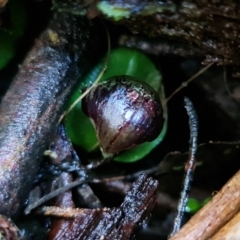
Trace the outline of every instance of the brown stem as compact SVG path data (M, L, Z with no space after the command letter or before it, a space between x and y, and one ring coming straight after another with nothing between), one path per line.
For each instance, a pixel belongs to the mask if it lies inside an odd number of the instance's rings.
M16 215L27 196L32 183L36 174L43 151L48 143L50 134L56 128L56 123L61 115L66 98L72 90L78 78L84 74L90 61L89 56L96 58L97 54L95 50L100 46L96 44L96 25L83 17L74 17L64 14L56 14L48 27L36 42L21 67L10 88L3 99L0 108L0 161L1 165L0 172L0 200L1 208L0 213L12 217Z

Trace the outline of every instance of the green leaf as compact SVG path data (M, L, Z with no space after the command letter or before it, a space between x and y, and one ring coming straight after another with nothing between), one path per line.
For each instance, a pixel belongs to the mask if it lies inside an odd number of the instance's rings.
M197 200L194 198L189 198L186 205L185 212L187 212L193 214L197 212L201 207L201 205L198 200Z

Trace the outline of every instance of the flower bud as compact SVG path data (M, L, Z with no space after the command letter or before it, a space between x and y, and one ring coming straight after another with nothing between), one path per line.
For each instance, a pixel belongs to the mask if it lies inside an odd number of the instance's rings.
M103 153L114 154L133 147L144 142L154 140L161 132L164 120L163 117L163 110L159 96L155 90L146 83L139 81L132 77L126 76L117 76L100 83L90 91L90 92L83 100L82 107L85 114L91 119L96 131L99 143Z

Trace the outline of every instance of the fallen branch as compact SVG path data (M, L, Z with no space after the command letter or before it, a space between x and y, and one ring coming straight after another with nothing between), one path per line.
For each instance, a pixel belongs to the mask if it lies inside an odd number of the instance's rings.
M1 166L0 171L0 202L1 206L0 213L11 217L16 216L22 206L23 201L25 201L37 171L42 154L49 140L51 132L55 130L58 121L63 111L63 106L67 97L75 86L77 79L85 73L90 64L90 57L97 59L98 54L95 50L101 48L99 40L99 46L96 43L98 32L95 24L82 17L74 17L67 14L56 14L49 26L35 43L32 49L21 66L18 74L15 78L10 88L3 99L0 108L0 162Z

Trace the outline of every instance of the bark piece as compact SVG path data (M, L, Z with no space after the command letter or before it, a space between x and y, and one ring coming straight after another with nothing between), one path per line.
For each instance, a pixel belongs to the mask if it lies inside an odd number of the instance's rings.
M133 236L136 230L143 226L148 218L156 202L156 193L158 182L150 178L145 175L141 175L133 184L130 190L127 194L124 201L120 207L110 209L106 208L102 209L75 209L73 219L65 219L65 227L63 227L57 231L51 230L49 239L60 239L65 240L76 239L81 240L85 239L124 240L131 239ZM64 209L58 209L58 213L64 215ZM51 207L46 214L51 214ZM67 208L65 212L69 211Z
M37 171L41 156L49 140L50 134L54 129L59 118L62 113L63 107L67 97L75 85L78 78L84 74L90 64L89 57L97 59L98 53L94 50L98 47L96 44L97 34L95 25L88 20L82 17L75 17L65 14L56 14L49 26L35 43L32 49L21 66L18 74L15 78L10 88L4 97L0 106L0 190L0 202L1 206L0 213L11 217L15 216L27 196L32 183Z

